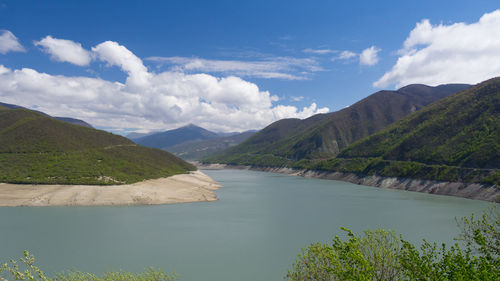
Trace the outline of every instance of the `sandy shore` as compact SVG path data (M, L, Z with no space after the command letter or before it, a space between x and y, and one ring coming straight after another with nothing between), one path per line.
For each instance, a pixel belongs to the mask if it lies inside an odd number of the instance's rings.
M221 187L218 183L200 171L196 171L188 174L175 175L167 178L154 179L127 185L102 186L84 185L25 185L0 183L0 206L92 206L115 205L145 205L178 203L189 202L212 201L218 200L213 191Z

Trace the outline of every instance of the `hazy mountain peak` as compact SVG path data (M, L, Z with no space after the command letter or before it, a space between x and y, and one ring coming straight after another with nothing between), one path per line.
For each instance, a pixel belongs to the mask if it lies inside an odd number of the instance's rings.
M188 124L188 125L178 128L161 132L159 132L142 137L134 139L136 143L149 147L158 148L163 148L186 142L192 141L209 139L219 137L216 133L212 132L200 127L193 124Z

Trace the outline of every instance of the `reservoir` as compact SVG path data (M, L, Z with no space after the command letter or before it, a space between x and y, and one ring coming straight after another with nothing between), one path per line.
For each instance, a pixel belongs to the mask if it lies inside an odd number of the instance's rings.
M35 263L51 276L55 272L74 269L98 274L108 270L124 270L136 272L151 266L160 267L169 273L175 270L179 280L199 281L204 280L282 280L299 253L301 248L318 241L328 242L336 235L343 235L339 228L343 226L357 232L367 229L384 228L393 230L403 235L405 239L417 244L423 239L450 244L458 233L455 219L474 213L478 215L493 203L445 196L361 186L344 182L305 178L280 174L241 170L208 170L204 172L224 186L216 191L219 201L213 202L147 206L93 207L0 207L0 263L22 256L23 250L29 250L35 257Z

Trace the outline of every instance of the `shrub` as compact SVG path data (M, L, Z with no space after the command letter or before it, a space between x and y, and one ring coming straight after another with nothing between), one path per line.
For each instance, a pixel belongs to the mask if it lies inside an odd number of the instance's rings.
M344 242L336 235L331 244L324 244L316 243L303 250L298 259L286 276L288 280L399 280L400 275L397 260L400 247L400 243L394 232L379 229L374 231L369 230L364 232L364 236L359 236L347 229L341 228L347 232L348 240Z
M495 206L483 214L481 218L477 219L472 215L468 218L463 218L458 221L461 233L457 239L464 243L452 245L449 249L444 243L439 248L436 243L431 243L425 240L419 249L409 242L397 237L393 232L380 229L373 231L364 231L363 236L356 235L347 229L342 228L347 234L347 240L343 241L336 235L331 244L315 243L304 249L285 277L289 280L500 280L500 218L499 209Z

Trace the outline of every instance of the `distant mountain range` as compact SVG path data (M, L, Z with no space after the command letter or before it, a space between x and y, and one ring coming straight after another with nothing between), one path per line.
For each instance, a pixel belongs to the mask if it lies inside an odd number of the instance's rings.
M68 117L54 117L39 111L36 111L44 115L49 116L58 120L71 124L82 126L90 128L94 128L91 125L86 122L82 120ZM2 107L10 109L16 109L25 108L17 105L16 105L4 103L0 102L0 107Z
M154 132L150 133L141 133L134 132L127 134L125 137L131 140L133 140L133 141L142 137L148 136L154 134Z
M257 165L282 165L292 161L304 159L321 159L333 157L346 147L355 141L374 133L435 101L470 87L470 85L460 84L450 84L433 87L422 85L410 85L395 91L382 91L375 93L345 109L336 112L325 114L319 114L303 120L295 119L284 119L273 123L257 133L244 142L208 160L212 162Z
M201 140L205 140L218 137L219 136L215 133L192 124L179 128L162 132L155 133L145 136L133 139L138 144L148 147L161 149L183 143L191 141Z
M204 140L193 141L187 142L164 148L167 151L185 160L200 160L212 156L225 150L241 143L253 135L256 131L248 131L243 133L231 134L228 136L223 136L215 138Z
M235 145L239 144L255 133L255 131L249 131L242 133L231 132L229 133L216 133L192 124L186 126L171 130L160 132L146 134L138 133L131 133L126 136L137 143L147 147L160 148L186 160L198 160L215 154Z
M165 177L176 174L185 173L196 168L171 154L161 150L142 147L123 137L91 128L69 124L55 119L39 112L17 107L13 108L0 105L0 182L40 184L112 184L131 183L154 178Z

